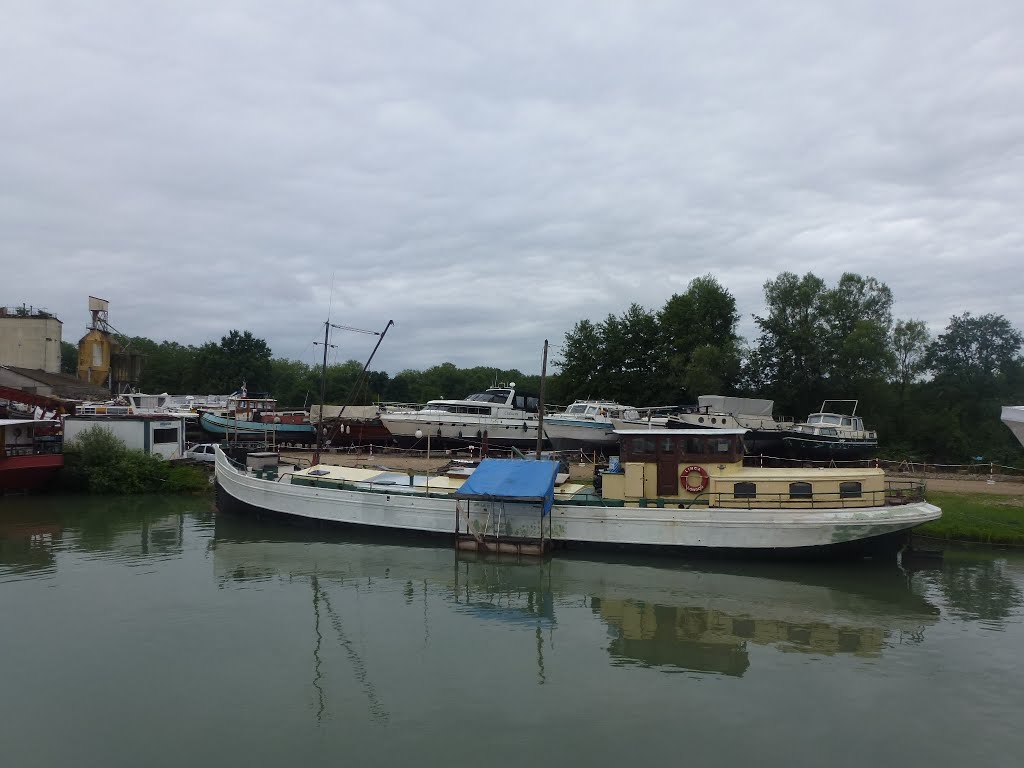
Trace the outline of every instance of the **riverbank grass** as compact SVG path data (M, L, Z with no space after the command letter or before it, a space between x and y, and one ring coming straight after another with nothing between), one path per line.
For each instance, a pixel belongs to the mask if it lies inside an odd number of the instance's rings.
M1024 546L1024 496L959 493L927 493L927 500L942 508L942 518L915 529L915 533L932 538L953 541L977 542L981 543Z

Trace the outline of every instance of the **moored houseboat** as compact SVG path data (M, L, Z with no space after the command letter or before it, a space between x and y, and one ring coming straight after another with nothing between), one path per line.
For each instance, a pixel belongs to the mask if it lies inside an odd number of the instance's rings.
M940 517L941 511L923 499L923 485L893 486L878 468L773 469L743 466L743 430L619 430L620 458L614 470L602 473L600 487L557 486L558 472L545 466L518 477L519 464L557 465L553 463L487 459L468 477L418 478L400 473L322 465L278 474L277 470L252 470L231 461L222 450L217 453L216 472L220 507L300 519L453 537L470 536L481 549L503 551L529 541L543 552L552 547L652 547L673 551L743 554L891 556L902 547L911 528ZM476 482L475 475L491 462L483 476L494 476L493 485Z
M64 464L59 420L9 419L0 419L0 494L21 492L42 489L53 480Z

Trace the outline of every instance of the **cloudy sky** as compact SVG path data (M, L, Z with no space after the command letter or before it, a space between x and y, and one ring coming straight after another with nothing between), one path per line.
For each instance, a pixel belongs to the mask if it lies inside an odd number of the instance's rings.
M1018 0L959 0L755 2L572 2L164 0L0 0L0 305L29 304L56 312L73 342L85 331L88 294L110 299L112 325L127 334L199 344L239 327L266 339L277 356L313 362L323 320L376 330L395 320L373 366L391 372L449 362L538 371L545 337L556 347L578 320L623 313L633 301L655 311L696 276L712 273L737 297L743 335L753 339L765 282L783 271L812 272L833 283L844 270L875 276L893 288L896 317L924 319L937 333L953 314L999 312L1024 328L1024 4ZM372 337L339 333L339 359L366 359Z

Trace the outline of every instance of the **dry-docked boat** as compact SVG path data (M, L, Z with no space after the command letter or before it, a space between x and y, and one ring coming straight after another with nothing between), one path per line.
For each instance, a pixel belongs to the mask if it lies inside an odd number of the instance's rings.
M486 459L469 475L421 478L399 473L321 465L280 474L276 465L259 469L237 464L218 449L216 467L219 503L223 510L246 510L292 518L454 537L461 546L492 551L541 552L552 546L632 546L740 554L767 552L795 556L808 554L891 555L902 546L910 529L941 516L941 510L923 500L923 486L895 488L878 468L775 469L743 466L743 430L650 430L619 430L620 458L614 469L602 474L599 492L586 486L556 486L556 462Z
M862 418L856 415L857 400L843 401L824 401L819 412L810 414L805 422L796 424L783 433L783 441L789 455L799 458L820 459L858 459L871 455L878 448L878 437L876 431L866 429ZM829 403L853 403L852 410L849 414L826 410Z
M235 441L311 443L316 439L316 433L306 411L277 411L276 400L272 398L231 397L227 398L227 412L223 414L203 410L199 411L199 424L205 432L222 440Z
M577 400L562 412L545 415L543 425L545 436L555 451L593 451L606 452L616 447L618 442L614 429L624 420L639 421L641 415L637 409L609 401L593 400Z
M698 405L680 409L668 417L666 426L673 428L719 429L742 428L749 430L745 438L748 454L780 454L783 449L783 434L794 427L794 420L780 419L774 416L774 401L769 399L748 398L712 395L703 395L698 398Z
M504 386L490 387L483 392L473 393L460 400L439 399L428 401L424 408L416 409L389 406L382 409L379 417L397 445L404 447L420 447L426 445L428 436L435 448L477 446L486 441L492 448L534 448L537 442L539 398L517 392L515 382Z
M1020 443L1024 446L1024 406L1003 406L1001 412L1001 420L1013 433Z

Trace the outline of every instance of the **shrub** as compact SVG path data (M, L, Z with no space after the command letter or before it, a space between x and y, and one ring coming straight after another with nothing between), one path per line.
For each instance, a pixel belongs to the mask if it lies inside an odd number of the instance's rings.
M65 446L65 467L61 477L61 485L64 490L103 494L181 493L202 491L209 488L204 469L187 466L176 466L155 455L127 448L122 440L105 427L97 425L80 433L76 438Z

